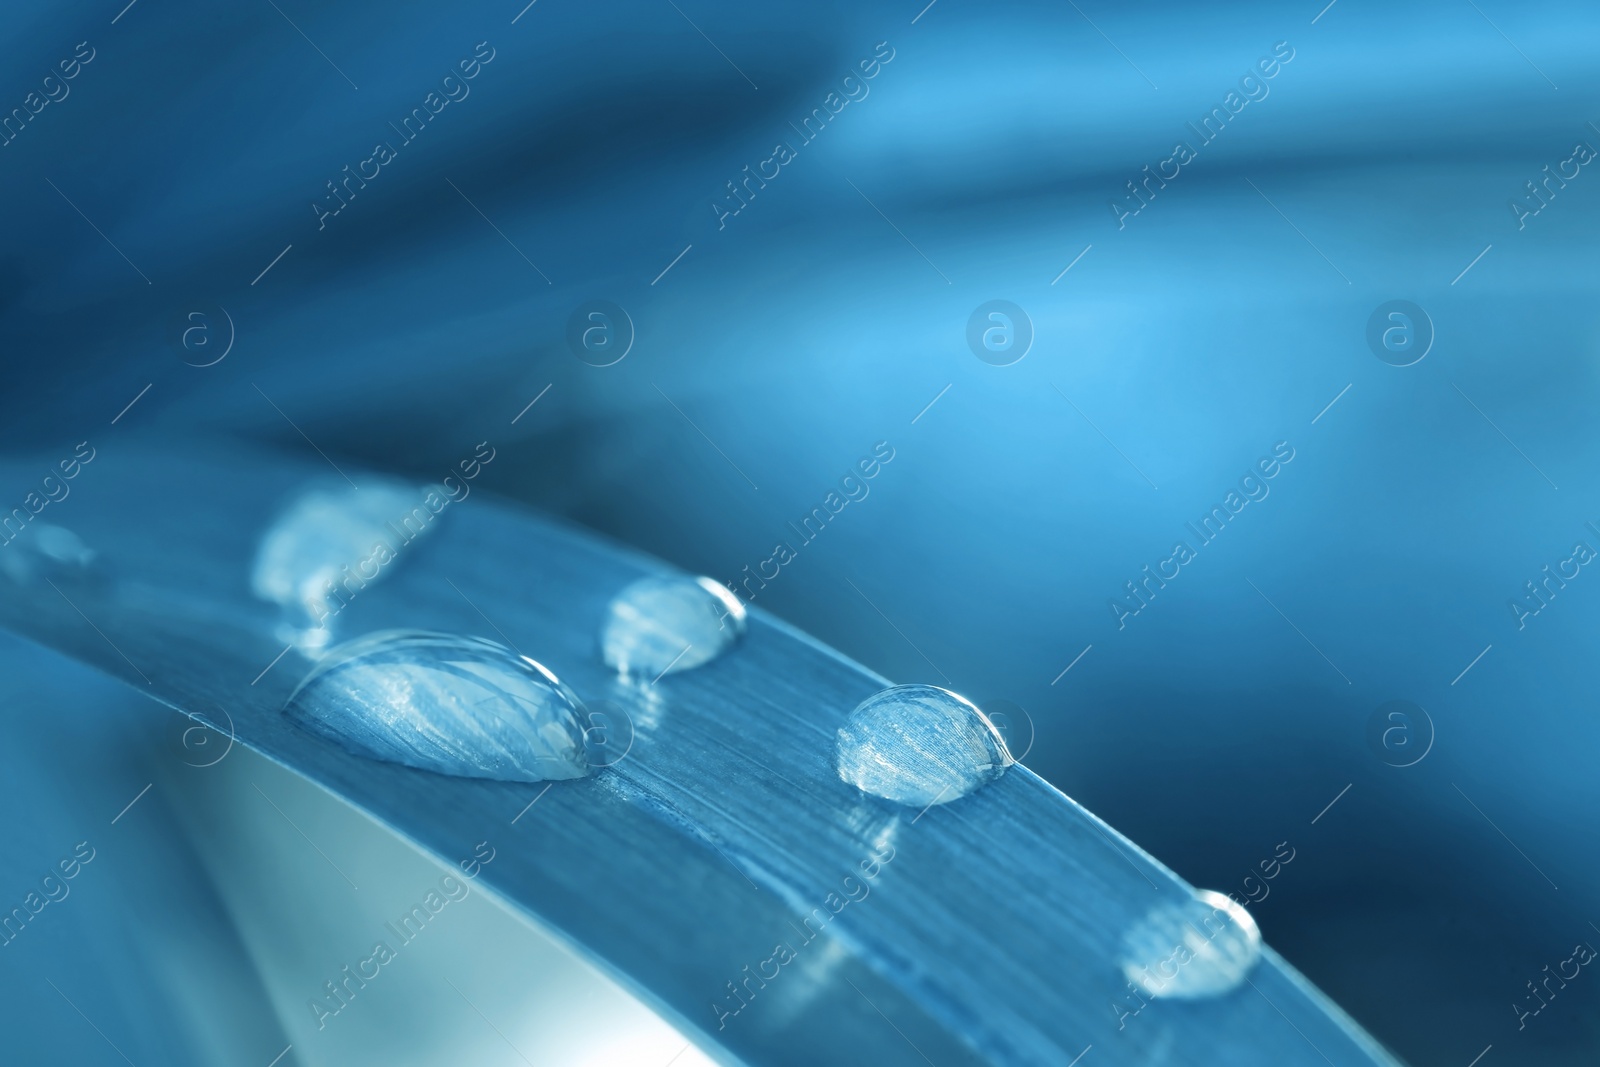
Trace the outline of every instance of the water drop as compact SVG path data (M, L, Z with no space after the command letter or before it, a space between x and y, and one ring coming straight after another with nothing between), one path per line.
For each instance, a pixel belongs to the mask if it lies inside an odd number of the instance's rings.
M744 604L729 590L709 578L643 578L628 585L609 603L599 639L605 663L623 673L655 678L665 673L687 670L716 658L739 639L747 625Z
M1155 908L1125 935L1123 971L1128 980L1153 998L1198 999L1223 995L1241 985L1261 955L1261 934L1250 912L1229 897L1213 890L1195 890L1189 900Z
M252 587L257 596L284 606L286 621L281 637L308 652L317 652L330 640L332 619L371 582L379 580L409 543L434 528L437 516L449 502L444 489L391 481L372 483L365 488L315 488L307 490L290 503L262 537L253 568Z
M838 732L837 767L840 778L868 793L906 805L925 806L953 801L1000 777L1013 761L997 728L977 706L955 693L932 685L914 684L891 687L875 694L856 706Z
M380 631L336 647L321 660L290 696L285 711L297 723L362 755L455 776L529 782L583 777L589 768L584 749L584 709L576 695L544 667L492 641L425 631Z
M25 528L20 536L0 546L0 568L15 582L26 585L41 577L56 581L69 580L89 576L97 553L69 528L36 521L32 526Z

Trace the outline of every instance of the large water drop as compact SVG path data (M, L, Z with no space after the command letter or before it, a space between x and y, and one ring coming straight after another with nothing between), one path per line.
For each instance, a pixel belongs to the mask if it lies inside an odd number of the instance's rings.
M717 657L739 639L746 626L746 612L743 604L730 590L707 578L643 578L628 585L610 602L599 638L605 663L622 673L655 679L665 673L692 669Z
M1000 777L1013 761L997 728L975 704L952 692L932 685L914 684L892 687L874 694L856 707L838 732L836 762L840 778L868 793L906 805L925 806L953 801Z
M1248 910L1224 894L1209 890L1196 890L1188 900L1154 909L1125 935L1123 971L1127 979L1153 998L1198 999L1222 995L1240 986L1261 957L1261 932Z
M316 666L290 696L285 711L301 725L362 755L449 775L524 782L578 778L587 774L582 705L576 695L544 667L486 639L416 631L381 631L334 648Z

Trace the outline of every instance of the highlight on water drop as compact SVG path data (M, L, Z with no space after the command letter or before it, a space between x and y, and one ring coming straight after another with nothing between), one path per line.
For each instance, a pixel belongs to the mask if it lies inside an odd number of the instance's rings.
M1262 944L1259 929L1247 909L1226 895L1212 890L1195 890L1188 899L1154 909L1125 934L1123 948L1123 972L1127 980L1149 997L1175 999L1201 999L1223 995L1240 986L1260 959Z
M837 732L836 767L841 779L872 795L906 805L923 807L953 801L1000 777L1014 761L993 722L974 703L944 688L922 684L892 686L869 697L855 708Z
M572 779L588 774L585 740L589 724L580 698L545 667L488 639L422 631L394 630L373 633L330 650L291 694L284 711L298 724L360 755L454 776L526 782Z
M599 638L604 662L621 673L655 680L664 674L684 671L712 661L738 641L746 629L747 614L743 603L729 589L706 577L646 577L627 585L608 605Z

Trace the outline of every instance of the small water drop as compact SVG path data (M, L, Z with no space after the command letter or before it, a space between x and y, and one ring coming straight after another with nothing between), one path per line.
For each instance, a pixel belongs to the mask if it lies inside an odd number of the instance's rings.
M588 768L584 747L584 708L575 694L543 666L487 639L426 632L396 630L376 632L334 648L317 664L290 697L284 710L295 722L362 755L455 776L527 782L584 777Z
M314 488L304 491L287 506L261 539L252 573L252 588L257 596L284 606L286 622L279 639L292 642L308 653L317 653L330 641L332 619L371 582L380 580L409 543L432 530L449 497L442 488L389 481L369 483L365 488Z
M747 625L744 605L730 590L706 577L688 578L643 578L628 585L610 602L599 638L604 662L624 674L656 678L665 673L687 670L716 658L739 639Z
M1198 999L1222 995L1240 986L1261 957L1261 934L1248 910L1224 894L1210 890L1196 890L1188 900L1154 909L1125 935L1123 971L1128 980L1153 998Z
M1000 777L1013 761L998 730L977 705L952 692L932 685L908 684L881 690L858 705L838 731L836 764L840 778L870 794L907 805L926 806L953 801Z
M19 584L30 584L37 579L44 578L55 581L79 579L90 576L97 553L70 529L42 522L35 522L14 539L0 546L0 571Z

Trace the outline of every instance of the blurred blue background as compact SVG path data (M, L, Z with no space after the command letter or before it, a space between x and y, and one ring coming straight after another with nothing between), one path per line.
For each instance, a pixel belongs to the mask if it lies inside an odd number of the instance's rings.
M787 540L798 549L754 601L886 675L1020 706L1036 735L1026 763L1197 884L1235 893L1282 841L1297 853L1253 909L1268 941L1397 1053L1416 1065L1468 1063L1591 1063L1600 1044L1600 981L1580 977L1534 1017L1528 988L1596 930L1594 646L1600 587L1587 568L1526 598L1582 542L1596 551L1597 192L1578 145L1600 149L1594 7L1554 3L1111 5L1100 3L721 4L698 2L332 5L266 0L226 8L139 0L89 8L18 7L5 38L0 173L7 227L0 263L1 444L12 453L114 452L131 438L240 439L428 478L487 438L499 454L480 486L735 585ZM1021 307L1033 339L1023 359L997 367L967 343L973 311L997 298ZM809 545L791 531L882 441L894 457ZM625 311L605 321L628 350L615 364L569 342L574 316L599 300ZM1369 319L1400 299L1427 354L1412 364L1369 342ZM1182 540L1196 553L1131 616L1128 589ZM1231 492L1265 484L1208 545L1190 530ZM780 144L792 151L773 178L731 190ZM14 881L32 877L31 844L6 840ZM1265 483L1239 484L1273 450L1293 456ZM394 152L370 179L342 184L382 142ZM1194 158L1127 198L1184 141ZM1220 107L1228 122L1208 144L1190 127ZM1402 722L1378 710L1392 700L1423 708ZM33 485L0 486L13 507Z

